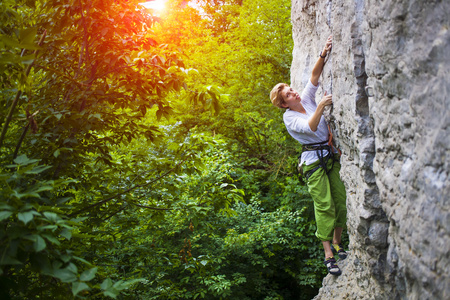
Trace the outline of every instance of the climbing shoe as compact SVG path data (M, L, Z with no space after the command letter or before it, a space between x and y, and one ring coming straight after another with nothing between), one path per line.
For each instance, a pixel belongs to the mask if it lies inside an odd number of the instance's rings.
M333 254L337 254L339 257L339 258L343 260L343 259L347 258L347 253L344 249L342 245L343 244L333 244L331 245L331 249L333 253Z
M336 265L336 261L335 259L331 257L324 261L324 263L327 268L329 273L333 275L337 276L341 275L341 271L339 267Z

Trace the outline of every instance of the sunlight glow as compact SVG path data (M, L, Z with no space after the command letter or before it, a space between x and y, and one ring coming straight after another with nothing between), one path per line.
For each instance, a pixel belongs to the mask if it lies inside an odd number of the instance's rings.
M158 11L163 11L165 8L166 0L152 0L154 1L150 1L141 3L144 7L152 9Z

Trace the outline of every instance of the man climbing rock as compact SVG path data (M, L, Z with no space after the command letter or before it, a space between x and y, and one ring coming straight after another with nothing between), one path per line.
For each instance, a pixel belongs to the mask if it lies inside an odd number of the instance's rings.
M339 160L340 156L337 150L333 147L330 130L323 115L325 107L332 104L332 95L325 94L318 105L315 101L315 95L319 85L319 78L322 72L326 57L331 50L332 44L332 35L327 40L324 49L320 52L319 57L313 68L310 79L300 96L298 92L285 83L279 83L273 88L270 94L271 102L277 107L286 109L283 118L286 128L291 136L304 146L299 162L310 193L314 201L315 218L317 227L316 235L322 242L325 254L325 264L330 274L340 275L341 271L336 262L333 253L337 254L340 259L344 259L348 256L341 244L341 237L343 228L346 224L346 191L339 174L340 168Z

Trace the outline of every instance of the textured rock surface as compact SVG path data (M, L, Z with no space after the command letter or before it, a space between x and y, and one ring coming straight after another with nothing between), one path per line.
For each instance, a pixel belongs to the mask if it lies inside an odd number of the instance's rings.
M301 90L308 80L311 70L329 34L333 34L333 50L327 60L321 80L322 84L317 96L319 101L324 91L333 94L334 107L327 113L338 145L343 152L341 175L347 188L348 224L351 254L347 260L341 263L343 275L338 278L326 277L317 299L432 299L450 299L449 257L450 249L449 179L450 143L450 29L450 1L392 0L292 0L293 35L295 44L291 75L291 86ZM365 86L370 86L374 96L368 97Z

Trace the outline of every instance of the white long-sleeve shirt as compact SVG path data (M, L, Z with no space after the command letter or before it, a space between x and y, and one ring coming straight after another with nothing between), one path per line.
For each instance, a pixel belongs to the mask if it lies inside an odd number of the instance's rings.
M329 132L327 124L324 117L322 115L316 132L312 131L308 123L309 120L317 109L317 105L315 101L315 95L319 85L315 86L309 80L301 95L301 102L307 114L305 114L289 109L286 110L283 116L283 119L288 132L291 136L302 144L306 144L319 143L328 140ZM301 160L300 164L306 163L306 165L310 165L319 159L315 151L304 151L301 156ZM324 156L329 154L325 149L323 152Z

